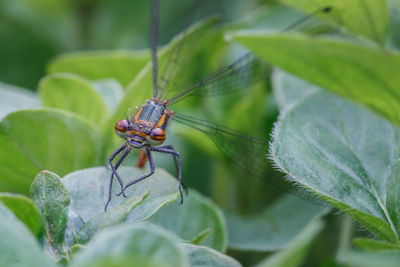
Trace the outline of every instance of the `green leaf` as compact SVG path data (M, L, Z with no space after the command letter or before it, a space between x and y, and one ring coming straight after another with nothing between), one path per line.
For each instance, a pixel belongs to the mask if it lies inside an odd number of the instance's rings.
M260 263L255 266L258 267L293 267L300 266L304 260L307 255L307 253L313 240L316 236L323 228L323 224L321 220L314 220L299 234L290 242L286 248L274 254L266 259Z
M219 252L204 246L197 246L190 244L184 244L183 246L189 258L190 264L191 267L241 267L242 265L234 259L230 257Z
M328 14L324 13L318 14L320 18L331 22L339 26L345 27L349 32L366 37L382 44L384 41L388 30L389 18L388 11L389 9L387 0L350 1L346 0L316 0L312 1L302 0L282 0L280 1L286 4L291 5L309 13L313 13L320 9L327 7L331 7L332 9Z
M399 150L400 133L399 129L380 117L363 108L328 93L318 92L299 102L282 116L274 131L271 149L271 157L277 166L288 175L290 179L300 184L326 201L349 214L356 220L380 238L397 244L400 229L399 192Z
M18 220L14 214L10 211L0 202L0 245L1 256L0 259L0 266L15 267L25 266L38 267L49 267L56 266L42 251L40 246L36 239L32 235L30 231Z
M260 57L310 82L314 83L345 97L365 105L394 122L400 125L400 77L397 72L400 67L400 55L390 51L377 48L324 37L319 38L296 34L273 34L244 32L236 34L233 38L247 47Z
M36 108L40 106L39 99L35 94L30 91L14 86L2 83L0 83L0 120L5 117L9 113L22 109Z
M119 83L115 80L109 79L105 79L107 80L99 80L92 82L92 84L100 95L102 96L106 103L109 110L112 112L115 110L120 101L123 97L124 93L123 89Z
M80 250L75 254L70 266L73 267L88 266L92 267L96 266L133 266L172 267L189 266L187 257L179 244L174 238L162 231L158 231L154 227L150 227L145 225L129 224L125 224L115 227L107 228L97 234L88 244L86 248Z
M203 243L207 236L211 234L212 233L212 229L211 228L207 228L199 233L195 236L189 241L191 244L198 245Z
M104 212L104 208L108 197L109 182L112 171L104 167L96 167L88 169L77 171L67 175L62 180L70 195L71 200L70 211L80 216L86 223L95 216ZM162 169L156 169L156 173L148 178L132 186L126 190L127 199L121 196L117 197L116 195L121 189L117 181L114 180L112 195L112 199L109 206L109 210L120 207L125 201L132 201L131 198L140 198L149 191L148 195L139 206L133 209L127 219L129 221L139 221L144 220L152 215L169 202L176 200L178 193L178 184L175 178L170 175ZM143 175L142 170L135 168L121 167L117 170L121 178L125 183Z
M79 232L78 238L80 243L84 243L88 241L96 232L103 228L118 224L124 221L132 210L143 201L148 194L147 192L139 196L134 197L130 197L127 201L116 207L107 211L108 212L102 212L89 219L87 223L84 226Z
M105 119L108 114L106 105L102 97L92 85L89 81L78 76L64 73L65 74L56 74L48 76L41 80L39 87L41 100L44 106L63 109L72 112L76 113L96 123L99 123Z
M357 247L365 251L369 251L372 252L376 251L393 250L400 250L400 245L396 244L388 243L388 242L370 239L364 238L357 238L352 241L352 244Z
M79 52L67 53L57 57L50 63L47 69L48 73L53 73L66 72L76 74L91 80L109 79L107 78L115 79L125 87L130 83L150 59L150 55L148 51L135 51L115 50L113 51L101 51Z
M40 170L47 169L63 175L74 170L100 164L100 153L102 145L102 140L97 128L73 114L59 110L47 109L42 110L30 110L18 111L10 114L4 118L0 125L0 175L0 190L25 193L29 193L29 187L34 177Z
M41 215L37 207L33 201L27 197L23 195L7 193L0 193L0 200L7 208L11 210L18 219L25 224L25 225L35 236L39 236L42 232L42 224Z
M47 240L51 246L57 250L59 254L64 254L63 244L66 226L67 226L67 222L68 206L70 202L70 198L66 189L57 175L48 171L41 171L34 180L31 186L31 197L39 208L45 227Z
M400 252L396 251L369 252L364 252L352 250L348 250L340 257L339 261L347 266L358 267L374 267L378 266L383 267L395 267L399 266L400 258Z
M183 204L174 203L170 204L162 209L150 218L149 221L162 227L176 234L182 239L189 241L195 240L199 240L199 234L203 234L210 233L206 236L202 236L203 241L201 244L212 248L216 250L222 251L226 250L227 237L225 221L221 210L207 199L194 191L190 191L189 195L184 200Z
M287 247L293 240L310 222L326 213L328 209L308 202L291 195L286 195L256 216L251 216L241 217L232 213L227 213L228 237L228 247L237 250L266 251L273 251Z
M272 75L272 80L274 95L281 111L286 106L293 105L297 102L322 89L318 88L320 87L315 86L285 72L278 69L275 69Z

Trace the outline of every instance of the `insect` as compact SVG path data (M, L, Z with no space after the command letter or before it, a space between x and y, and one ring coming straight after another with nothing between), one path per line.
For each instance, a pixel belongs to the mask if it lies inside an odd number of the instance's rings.
M195 83L177 92L170 97L166 98L166 88L168 84L168 73L161 79L162 85L159 84L157 51L159 0L152 0L152 32L153 98L144 103L133 116L118 121L115 125L115 131L118 136L125 140L124 144L119 147L109 158L109 163L112 171L109 184L108 199L105 206L106 211L111 200L113 180L115 176L121 187L121 194L126 197L125 190L129 187L153 175L155 171L155 166L152 152L168 154L173 157L178 175L180 199L183 203L182 184L182 162L180 153L169 145L163 145L166 138L166 128L171 120L184 124L205 133L214 141L218 148L228 156L232 162L246 170L252 175L258 177L264 177L264 167L267 161L266 157L268 146L267 140L256 138L214 123L184 115L175 113L170 106L190 96L198 95L205 96L224 94L247 87L254 82L255 78L266 79L267 75L263 75L263 69L258 66L255 58L249 53L244 55L231 64L212 73ZM124 185L117 169L132 150L141 150L137 166L143 166L148 160L150 167L150 172L140 177L136 178ZM269 182L283 189L287 186L286 182L279 178L270 177ZM177 60L182 44L176 46L170 57L169 63ZM114 165L113 161L117 156L118 158Z

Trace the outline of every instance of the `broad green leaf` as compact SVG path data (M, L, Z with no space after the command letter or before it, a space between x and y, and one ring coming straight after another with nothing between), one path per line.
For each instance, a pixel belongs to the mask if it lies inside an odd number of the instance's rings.
M105 80L99 80L92 82L92 84L98 92L103 98L107 105L108 109L112 112L114 111L119 103L119 101L123 98L124 92L122 86L115 80L111 79L107 79Z
M306 80L321 86L338 94L367 106L396 123L400 126L400 77L397 72L400 67L400 55L394 52L374 47L357 44L325 37L318 38L297 34L275 34L242 32L237 34L233 38L247 47L260 57Z
M43 252L39 244L30 231L26 228L24 224L19 221L14 214L10 211L0 202L0 245L0 266L15 267L27 266L36 267L50 267L57 266Z
M11 210L18 219L25 224L25 225L35 236L39 236L42 232L42 221L40 213L37 207L33 201L27 197L23 195L7 193L0 193L0 200L7 208Z
M294 105L295 103L320 90L320 88L316 86L306 82L294 76L288 74L278 69L275 69L272 75L272 80L274 95L281 111L285 106Z
M353 239L352 244L355 246L365 251L369 251L373 252L375 251L394 250L400 250L400 245L386 242L384 241L370 239L364 238L358 238L354 240Z
M91 80L96 80L112 78L116 80L125 87L130 83L150 59L150 55L148 51L143 51L111 50L109 51L99 51L79 52L67 53L57 57L50 63L47 69L48 73L54 73L65 72L76 74Z
M387 33L389 21L388 9L389 9L387 0L350 1L346 0L315 0L311 1L303 0L279 0L286 4L291 5L309 13L313 13L320 9L327 7L331 7L333 9L327 14L321 13L318 17L331 22L339 26L344 27L350 32L359 35L364 36L379 43L383 43Z
M2 83L0 83L0 121L4 117L9 113L22 109L35 108L40 107L39 99L35 94L30 91L14 86Z
M393 251L371 252L365 252L352 250L348 250L340 256L339 262L346 266L359 267L377 267L375 266L384 267L395 267L399 266L400 258L400 251Z
M190 191L188 196L184 198L184 204L172 203L162 209L150 218L149 221L175 233L177 235L182 239L189 241L203 241L199 244L210 247L216 250L222 251L226 250L227 237L225 220L222 213L218 207L195 191Z
M171 55L179 44L183 37L185 38L184 44L185 48L180 56L179 67L174 63L170 64L167 72L171 75L163 75L168 76L169 82L168 89L184 89L182 88L177 88L176 83L178 80L180 84L183 80L187 80L187 78L200 69L191 67L189 63L198 64L198 62L192 62L196 55L200 51L207 48L203 42L198 42L199 37L205 38L207 31L215 21L215 17L199 22L189 28L186 33L177 35L169 44L159 51L158 57L159 59L159 71L161 75ZM131 115L132 109L143 104L146 99L150 99L153 95L152 72L152 64L149 62L129 85L126 90L125 96L114 113L105 125L104 131L107 140L110 140L107 152L108 154L110 152L110 148L116 146L118 139L113 130L116 122L121 119L124 118L125 114ZM181 74L187 69L194 73L185 73L186 75ZM185 63L189 66L187 68L183 67Z
M228 247L237 250L266 251L273 251L285 248L292 242L294 237L298 235L311 221L325 214L329 209L323 208L291 195L286 195L280 199L258 215L254 216L241 217L231 213L227 213L228 237Z
M42 103L45 107L60 108L80 115L96 123L102 122L108 116L107 107L102 97L88 80L75 75L62 73L58 74L50 75L41 80L39 87L40 96Z
M63 175L74 170L100 164L100 153L102 145L102 140L97 128L72 113L53 109L43 109L41 110L28 110L18 111L10 114L4 118L0 125L0 175L0 190L25 193L29 193L29 187L36 174L43 169L47 169Z
M68 206L70 202L70 198L66 189L57 175L48 171L41 171L34 180L31 186L31 197L39 208L45 228L47 240L51 246L55 248L60 254L64 254L63 248L63 244L65 232L67 225Z
M234 259L217 251L204 246L197 246L190 244L184 244L183 246L185 251L189 258L190 264L191 267L241 267L242 265Z
M107 211L108 212L102 212L89 219L88 221L79 232L78 238L80 243L84 243L88 241L96 232L103 228L118 224L123 222L127 217L132 210L144 200L148 192L147 192L139 196L134 197L130 197L127 201L116 207Z
M93 217L104 212L105 204L108 198L108 191L111 173L111 170L104 167L93 168L82 170L71 173L61 179L68 191L71 199L70 210L81 217L84 222L88 222ZM121 196L116 196L121 190L120 186L115 178L113 184L112 199L110 203L108 212L114 208L120 207L127 201L132 201L130 198L141 197L149 191L148 195L137 207L132 210L127 219L129 221L141 221L151 216L163 206L177 199L178 193L178 184L176 179L161 169L156 169L156 173L148 178L128 188L126 192L128 199ZM125 184L129 181L141 176L143 173L140 169L124 167L120 167L118 171Z
M316 236L322 229L324 225L321 220L314 220L304 229L290 242L286 248L274 254L266 259L260 263L255 266L258 267L293 267L300 266L304 260L310 247L311 243Z
M72 267L95 266L134 266L169 267L174 267L189 266L188 259L180 245L175 239L162 231L158 231L152 227L144 225L130 224L125 224L114 227L109 227L98 233L87 245L87 247L80 250L75 254L70 266Z
M298 183L331 204L348 213L356 220L380 238L397 244L400 230L399 193L399 152L400 130L382 118L365 109L326 92L317 92L299 102L283 115L276 126L271 147L271 157L279 168L286 173L290 179Z

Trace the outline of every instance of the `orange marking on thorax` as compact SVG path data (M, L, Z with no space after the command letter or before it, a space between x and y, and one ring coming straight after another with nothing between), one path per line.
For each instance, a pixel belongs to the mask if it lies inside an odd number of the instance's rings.
M166 118L166 114L164 111L164 113L161 117L157 123L154 127L155 128L160 128L164 123Z
M148 135L147 134L143 132L135 130L131 130L130 133L132 135L138 135L144 138Z
M138 120L138 116L139 117L143 109L143 107L141 107L141 108L136 114L134 118L134 119L135 124Z

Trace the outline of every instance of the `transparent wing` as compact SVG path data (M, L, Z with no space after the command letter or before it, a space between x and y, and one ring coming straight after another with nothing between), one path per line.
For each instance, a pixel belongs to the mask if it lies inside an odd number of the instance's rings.
M221 95L248 88L252 84L258 81L265 80L268 74L266 67L261 61L254 57L250 52L238 58L235 62L220 69L210 74L193 84L176 93L168 99L168 104L171 105L176 103L190 96L206 96Z
M293 186L293 182L290 182L282 177L282 175L271 175L271 173L267 171L270 165L267 158L268 148L268 142L263 139L252 137L238 131L233 130L227 127L204 120L188 116L175 113L172 119L175 121L191 127L200 131L208 135L220 150L236 165L250 175L276 187L276 188L285 192L288 192L308 201L320 205L324 205L316 197L305 191Z
M169 87L173 81L172 81L182 69L182 68L189 59L189 58L186 54L187 50L191 51L188 43L190 43L190 40L188 40L188 30L193 23L196 17L197 17L196 12L200 5L201 0L194 0L191 4L188 11L184 17L183 24L181 28L181 32L179 36L179 41L175 44L170 53L167 62L163 65L162 70L158 78L158 98L163 99L167 96Z
M258 177L263 177L265 167L268 163L266 157L268 150L268 142L265 140L248 136L238 131L233 130L227 127L204 120L180 114L175 113L172 118L173 120L196 129L208 135L222 152L227 155L229 159L233 161L236 165L249 171L254 175ZM253 160L247 160L249 155Z

